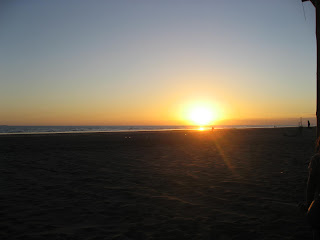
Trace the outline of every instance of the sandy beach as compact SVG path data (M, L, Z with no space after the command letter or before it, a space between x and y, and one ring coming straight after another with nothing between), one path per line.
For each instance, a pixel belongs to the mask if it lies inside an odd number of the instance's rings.
M142 239L282 239L312 239L312 235L303 215L297 208L297 204L303 201L308 172L306 164L314 152L315 129L303 129L302 134L295 136L297 128L276 128L272 129L225 129L210 131L183 131L63 134L0 135L0 193L1 239Z

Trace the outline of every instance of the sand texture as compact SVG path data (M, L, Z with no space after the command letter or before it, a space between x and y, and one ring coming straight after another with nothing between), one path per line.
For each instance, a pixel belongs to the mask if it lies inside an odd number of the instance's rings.
M312 239L312 234L303 214L297 208L298 202L303 201L308 172L306 163L314 152L315 129L303 129L302 135L295 135L297 128L275 128L273 129L217 130L213 132L187 131L116 133L17 135L0 135L0 239L138 239L201 239Z

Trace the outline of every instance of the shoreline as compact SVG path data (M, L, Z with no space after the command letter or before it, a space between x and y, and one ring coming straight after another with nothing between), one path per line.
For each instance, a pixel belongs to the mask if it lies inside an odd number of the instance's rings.
M212 130L208 127L207 126L205 130L198 129L201 127L196 127L193 129L158 129L144 130L146 129L138 130L127 130L105 131L67 131L53 132L55 131L47 132L23 132L1 133L0 131L0 136L11 135L41 135L62 134L92 134L113 133L125 133L146 132L156 132L185 131L207 132L212 132ZM218 130L235 130L266 129L294 129L294 128L298 129L300 127L296 126L276 126L272 127L272 126L268 127L260 126L250 126L248 127L245 126L241 127L214 127L213 131ZM313 129L316 127L309 127L311 128L303 127L303 129Z

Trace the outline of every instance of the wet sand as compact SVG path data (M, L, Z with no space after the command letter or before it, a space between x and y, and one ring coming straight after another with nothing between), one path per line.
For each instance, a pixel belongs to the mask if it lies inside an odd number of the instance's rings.
M312 239L312 235L303 215L297 208L298 202L303 201L308 172L306 163L314 152L315 129L303 129L302 135L293 136L299 131L295 128L276 128L272 129L244 129L214 130L214 132L186 131L115 133L15 135L0 135L0 142L0 239L176 239Z

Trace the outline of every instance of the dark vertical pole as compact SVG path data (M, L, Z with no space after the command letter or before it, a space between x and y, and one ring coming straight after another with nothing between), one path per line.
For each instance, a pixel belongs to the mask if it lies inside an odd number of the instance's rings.
M316 10L316 30L317 48L317 104L316 108L317 126L317 139L320 135L320 9L319 0L313 2Z
M320 135L320 93L320 69L320 11L319 0L315 0L311 1L315 7L316 15L316 29L317 49L317 74L316 72L317 80L316 86L317 90L317 102L316 107L317 127L317 139Z
M320 3L319 5L320 0L309 0L314 6L315 7L316 17L316 29L317 49L317 71L316 75L317 81L317 98L316 108L317 126L317 131L316 129L317 134L317 138L320 137ZM302 2L309 1L307 0L302 0Z

